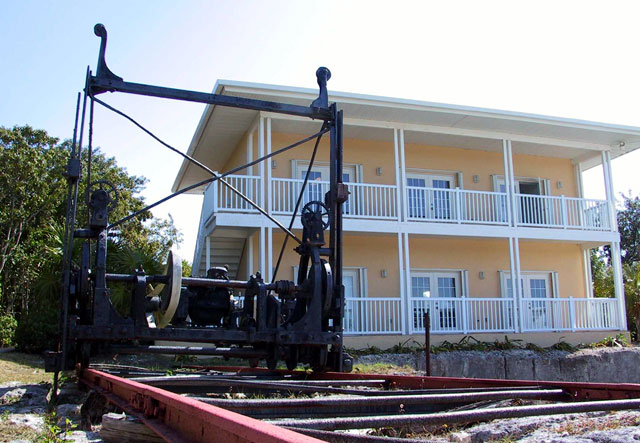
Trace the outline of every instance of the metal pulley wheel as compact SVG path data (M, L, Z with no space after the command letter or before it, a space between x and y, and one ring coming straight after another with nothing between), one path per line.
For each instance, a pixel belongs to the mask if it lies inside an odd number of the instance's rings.
M153 317L156 327L161 328L167 326L172 319L179 305L182 279L182 260L178 254L170 250L167 261L167 266L165 274L168 280L166 284L158 284L151 295L160 297L160 306L159 310L153 313Z

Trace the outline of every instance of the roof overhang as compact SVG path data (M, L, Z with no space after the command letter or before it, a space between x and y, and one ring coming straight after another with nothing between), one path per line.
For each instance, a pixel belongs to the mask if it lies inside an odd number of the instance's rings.
M394 141L393 128L404 130L405 142L491 151L502 151L502 139L511 139L514 153L566 158L581 166L583 170L600 164L602 151L610 151L612 159L640 147L640 128L572 119L480 108L339 92L329 92L329 99L345 112L345 138L372 139ZM244 135L256 125L259 113L255 111L208 105L203 113L188 150L188 154L215 170L221 169ZM309 106L318 94L317 90L221 80L216 83L213 93ZM311 134L318 131L321 122L281 114L265 113L272 120L272 131L302 134ZM185 159L172 186L174 191L208 178L208 173Z

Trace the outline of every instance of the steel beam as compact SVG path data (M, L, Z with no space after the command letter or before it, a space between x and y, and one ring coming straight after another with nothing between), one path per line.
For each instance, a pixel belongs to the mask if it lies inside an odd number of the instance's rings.
M169 441L218 442L255 442L274 443L279 442L302 443L320 442L320 440L282 428L173 393L92 369L84 369L81 373L81 383L105 395L107 399L123 409L140 417L144 423L160 436Z

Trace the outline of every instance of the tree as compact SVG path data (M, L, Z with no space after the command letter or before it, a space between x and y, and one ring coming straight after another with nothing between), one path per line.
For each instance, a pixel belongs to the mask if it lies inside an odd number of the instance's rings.
M633 197L622 195L623 199L624 209L618 212L617 217L618 228L621 238L622 262L625 264L630 264L640 262L640 196Z
M43 340L51 339L57 325L56 313L59 299L63 228L65 214L67 185L63 175L69 156L69 141L62 142L43 131L24 126L11 129L0 127L0 206L0 314L15 316L19 321L17 335L26 343L42 346ZM116 272L131 272L141 264L147 272L162 272L162 265L171 246L181 241L180 234L173 225L173 220L156 219L148 210L131 221L120 226L116 237L109 239L108 265ZM95 149L92 156L92 181L107 180L115 186L119 195L118 204L110 215L112 221L143 208L146 203L140 194L147 181L144 177L130 175L112 159ZM77 226L83 226L88 216L86 201L87 184L86 169L83 169L78 195ZM85 161L88 154L84 148L81 155ZM80 244L79 240L74 246L75 251Z

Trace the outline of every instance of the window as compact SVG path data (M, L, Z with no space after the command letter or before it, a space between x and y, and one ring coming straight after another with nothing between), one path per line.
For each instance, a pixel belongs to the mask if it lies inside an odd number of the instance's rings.
M424 314L428 311L430 315L432 328L437 331L456 330L459 324L458 302L452 299L462 297L461 271L429 271L411 271L411 302L413 313L413 329L419 329L424 328Z
M407 174L407 187L408 207L409 217L414 218L438 219L445 220L453 218L450 188L451 190L454 186L455 182L453 175L441 175L418 173Z

